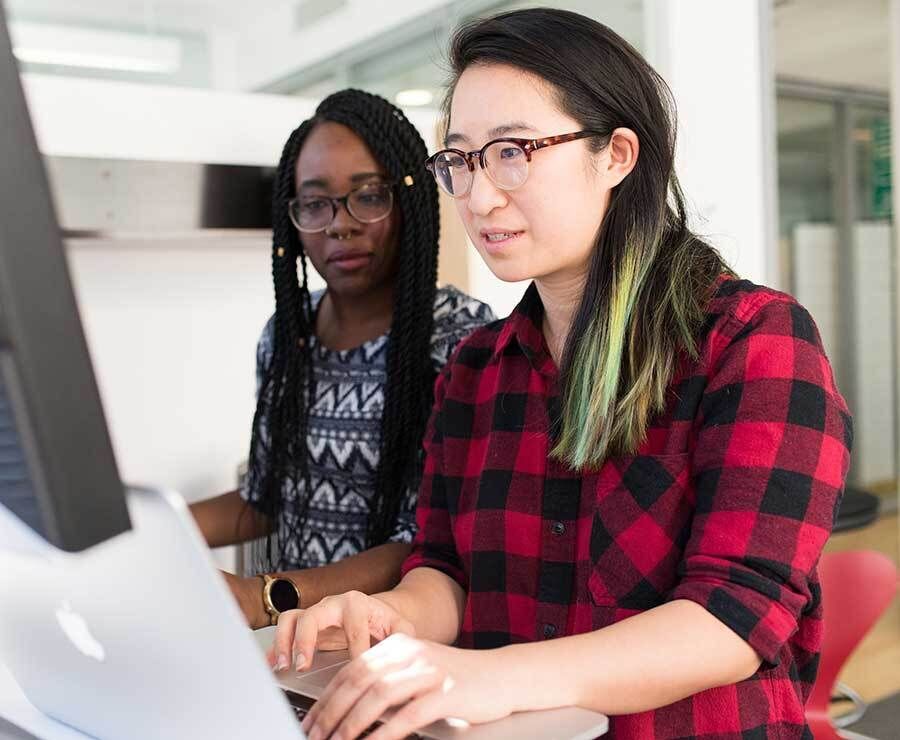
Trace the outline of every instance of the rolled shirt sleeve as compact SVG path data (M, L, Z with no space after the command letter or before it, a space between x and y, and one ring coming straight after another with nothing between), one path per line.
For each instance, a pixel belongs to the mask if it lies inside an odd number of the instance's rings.
M830 534L848 470L853 431L847 406L838 392L814 322L805 309L787 299L764 298L729 317L713 345L715 371L707 384L698 418L693 464L696 511L680 569L682 576L669 598L697 601L752 646L765 661L777 665L781 648L796 630L800 616L816 596L815 569L823 547Z

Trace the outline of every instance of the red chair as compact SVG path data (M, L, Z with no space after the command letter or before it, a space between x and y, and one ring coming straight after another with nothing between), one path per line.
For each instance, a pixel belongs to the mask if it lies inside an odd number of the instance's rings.
M829 716L829 705L838 676L849 656L887 608L896 593L898 573L895 565L887 556L875 551L846 551L822 554L819 566L824 615L824 635L817 678L806 706L806 718L816 740L839 740L841 736Z

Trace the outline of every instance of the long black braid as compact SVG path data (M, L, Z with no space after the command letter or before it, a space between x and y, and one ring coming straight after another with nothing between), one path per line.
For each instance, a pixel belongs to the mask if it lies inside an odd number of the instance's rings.
M406 491L419 476L420 446L431 403L434 377L430 355L436 285L439 224L437 187L423 166L428 153L424 141L402 112L383 98L351 88L334 94L322 101L312 118L301 124L286 140L273 189L273 274L276 302L273 357L260 386L253 426L248 474L250 489L260 493L258 507L273 521L273 534L266 539L265 569L284 570L284 544L277 539L286 492L301 502L297 525L286 535L299 541L301 553L308 542L307 509L311 492L308 447L308 402L312 395L312 356L309 339L314 331L314 316L308 286L306 257L301 240L288 215L288 201L295 196L295 165L305 139L316 125L327 120L348 126L365 142L391 178L399 183L395 187L395 208L399 208L400 228L391 330L388 342L384 410L381 422L380 460L366 538L368 548L385 542L390 536ZM302 269L302 281L297 276L298 258Z

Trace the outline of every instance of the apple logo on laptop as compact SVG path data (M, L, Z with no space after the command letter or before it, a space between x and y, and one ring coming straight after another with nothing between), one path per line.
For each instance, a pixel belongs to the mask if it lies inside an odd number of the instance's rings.
M105 650L98 640L92 635L85 619L78 613L74 611L68 601L63 601L60 607L56 609L55 614L60 626L67 637L82 654L100 662L105 661Z

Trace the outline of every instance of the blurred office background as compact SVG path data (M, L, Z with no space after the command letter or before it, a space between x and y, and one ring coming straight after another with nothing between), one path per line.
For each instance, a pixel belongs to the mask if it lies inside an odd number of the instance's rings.
M891 149L891 134L900 119L900 0L665 0L571 1L423 0L414 3L364 0L102 0L6 0L13 37L41 147L47 159L83 316L122 473L127 480L169 485L194 500L228 490L246 450L254 405L254 343L273 306L269 267L267 186L285 138L325 94L350 85L379 93L403 106L433 149L445 77L444 49L451 28L466 18L513 8L547 5L578 11L608 24L645 54L673 87L680 111L679 169L691 206L694 227L714 242L744 276L794 293L813 313L856 421L851 486L877 496L878 517L833 538L830 548L867 547L898 555L898 317L895 213L900 197L891 182L899 158ZM446 202L442 204L441 277L491 303L500 316L514 306L524 286L501 284L483 267ZM894 606L864 646L847 679L872 700L900 691L900 609Z

